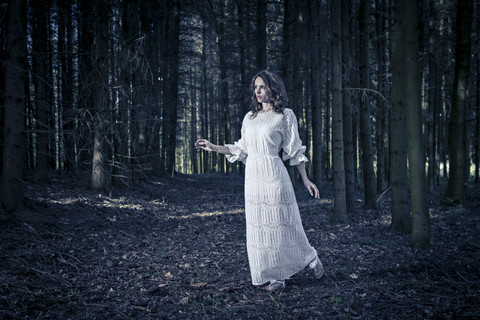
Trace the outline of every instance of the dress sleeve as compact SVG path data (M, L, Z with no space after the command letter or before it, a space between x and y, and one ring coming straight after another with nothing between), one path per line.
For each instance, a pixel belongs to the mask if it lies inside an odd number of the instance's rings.
M229 148L231 154L233 155L226 155L227 160L232 163L239 160L245 164L246 163L246 159L248 155L247 152L247 147L245 137L245 117L242 123L241 134L241 138L233 144L225 144L225 146Z
M291 109L285 109L284 112L283 135L283 140L282 145L283 153L282 157L283 161L289 160L290 165L293 166L297 165L302 162L308 162L307 158L304 154L306 150L306 146L303 146L299 136L298 127L298 122L296 117L294 113Z

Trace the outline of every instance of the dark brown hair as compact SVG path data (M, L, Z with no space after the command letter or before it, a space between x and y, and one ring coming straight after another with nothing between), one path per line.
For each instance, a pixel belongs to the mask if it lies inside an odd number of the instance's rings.
M262 109L262 104L258 102L256 96L255 91L255 81L258 77L262 78L265 83L266 87L266 91L270 98L273 105L273 110L278 113L283 113L284 108L287 107L288 99L284 83L280 77L277 73L271 71L263 70L256 74L252 79L250 87L252 94L251 93L252 106L251 110L253 114L252 113L252 118L256 117L257 113Z

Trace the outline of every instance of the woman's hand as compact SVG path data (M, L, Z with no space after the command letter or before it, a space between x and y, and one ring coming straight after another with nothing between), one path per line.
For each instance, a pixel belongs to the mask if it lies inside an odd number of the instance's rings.
M198 149L202 149L208 151L214 151L213 146L214 148L214 144L213 144L209 141L206 139L198 139L195 143L195 147Z
M232 155L229 148L225 146L222 146L216 145L212 143L206 139L199 139L195 142L195 146L197 149L201 149L212 152L216 152L222 154L228 155Z
M307 189L312 196L314 196L314 198L319 199L320 197L320 195L318 189L315 184L314 184L309 180L305 181L304 180L304 184Z
M314 198L319 199L320 195L318 189L315 184L314 184L309 180L305 169L305 165L303 161L297 165L297 168L299 172L303 182L305 186L309 192Z

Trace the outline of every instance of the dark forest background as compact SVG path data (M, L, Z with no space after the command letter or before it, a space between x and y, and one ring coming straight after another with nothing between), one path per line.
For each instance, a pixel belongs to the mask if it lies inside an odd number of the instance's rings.
M122 0L81 1L77 0L0 1L0 165L2 169L2 204L5 211L16 210L23 205L25 180L29 177L37 183L47 183L53 171L88 173L88 189L106 193L113 188L134 188L153 175L167 177L174 175L214 172L242 174L242 164L229 164L222 155L195 151L194 141L202 136L217 144L231 143L239 138L241 121L249 108L251 77L262 69L276 70L286 82L290 106L298 116L300 133L310 160L307 170L317 185L323 186L333 182L335 202L331 220L345 222L353 211L358 196L366 209L372 208L385 191L392 194L392 228L412 234L412 244L422 247L428 244L430 231L427 195L441 190L445 204L464 206L471 188L478 190L480 175L480 68L479 3L475 0L442 1L344 0L339 1L245 0Z

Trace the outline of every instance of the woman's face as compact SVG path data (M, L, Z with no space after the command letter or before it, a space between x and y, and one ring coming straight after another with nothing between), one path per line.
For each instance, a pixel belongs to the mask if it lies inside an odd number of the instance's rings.
M254 92L259 103L269 103L270 101L270 97L267 92L267 88L265 83L263 79L261 77L257 77L254 82Z

